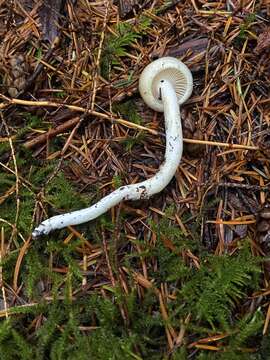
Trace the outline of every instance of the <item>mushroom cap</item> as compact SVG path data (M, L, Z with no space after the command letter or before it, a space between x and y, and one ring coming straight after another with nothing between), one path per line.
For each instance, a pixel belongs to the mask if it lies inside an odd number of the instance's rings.
M193 87L193 80L191 72L185 64L173 57L163 57L154 61L147 66L145 68L141 74L139 81L139 91L146 104L155 111L163 112L163 103L160 97L159 85L160 81L165 80L171 82L175 90L179 105L183 104L191 95Z

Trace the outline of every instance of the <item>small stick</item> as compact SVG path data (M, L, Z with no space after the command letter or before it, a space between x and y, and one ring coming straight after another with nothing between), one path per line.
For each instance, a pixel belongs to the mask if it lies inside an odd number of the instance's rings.
M8 309L6 291L3 278L3 267L4 266L0 265L0 286L1 286L3 302L5 313L6 318L10 317L9 316L8 313ZM5 256L5 238L4 227L1 227L1 240L0 257L0 261L2 265L3 261L3 260Z
M24 93L30 88L36 79L42 71L44 67L44 65L41 60L39 62L34 72L28 79L25 84L24 88L17 94L17 97L19 97ZM60 38L56 37L45 55L43 59L43 61L48 61L52 55L55 48L59 43L59 39Z
M120 124L128 127L147 131L154 135L158 135L158 132L156 130L148 128L138 124L132 123L126 120L120 118L116 118L109 115L92 110L88 110L82 107L74 105L70 105L62 103L58 103L47 101L35 101L25 100L13 98L8 98L2 95L0 96L8 102L0 104L0 110L4 109L10 105L36 106L41 107L43 106L48 107L65 107L73 111L76 111L86 113L90 115L96 116L110 121L114 121Z
M109 115L92 110L88 110L84 108L75 105L71 105L60 103L56 103L48 101L32 101L13 98L10 99L6 97L3 97L9 102L5 104L0 104L0 110L3 109L12 104L28 106L36 106L59 107L63 106L73 111L77 111L87 113L90 115L96 116L107 120L114 121L124 126L137 129L146 131L155 135L159 135L158 131L143 126L138 124L132 123L126 120L119 118L114 118ZM212 141L194 139L190 139L184 138L183 141L187 143L200 144L205 145L226 147L232 149L255 150L259 150L259 147L255 146L236 144L225 143ZM28 141L25 145L26 147L30 148L34 145ZM36 143L43 142L47 139L48 135L46 135L45 140L40 140ZM59 133L58 130L55 134L53 130L51 130L53 136ZM43 134L39 136L45 135Z
M256 185L247 184L237 183L218 183L218 186L221 186L231 188L238 188L250 190L259 191L269 191L269 185L264 186Z
M108 13L110 2L107 2L107 4L105 10L105 14L104 16L102 30L100 38L97 56L95 67L95 72L93 80L93 84L91 102L91 110L93 110L94 109L96 96L97 90L97 86L98 80L100 73L100 62L103 45L105 37L105 33L108 19Z
M108 115L94 111L85 109L77 106L64 104L54 103L47 101L30 101L18 99L10 99L10 104L16 104L32 106L50 106L55 107L64 106L74 111L86 112L91 115L98 116L107 120L112 120L124 126L137 129L146 131L151 133L155 135L160 135L157 131L128 121L120 118L112 118ZM70 120L54 129L49 132L40 135L34 139L29 141L24 144L26 148L31 148L40 143L44 142L48 139L66 130L79 122L81 118L76 118ZM255 150L255 151L260 149L259 147L255 146L236 144L225 143L212 141L194 139L183 138L184 143L200 144L214 146L218 146L232 149ZM0 104L0 109L6 107Z
M38 136L31 140L27 141L24 145L25 147L29 149L37 145L45 142L49 138L51 138L59 134L75 125L80 121L80 120L79 116L75 118L71 119L60 125L54 129L50 129L49 131L42 134ZM199 144L213 146L217 146L224 147L232 149L255 150L259 150L259 147L255 146L244 145L238 144L223 143L219 142L203 140L184 138L183 137L183 141L186 143ZM152 130L147 128L146 128L148 130Z
M41 143L42 143L46 142L48 138L51 138L65 131L70 128L79 123L80 119L80 117L75 117L58 126L54 129L50 129L50 130L28 141L24 144L25 147L29 149Z
M208 145L213 146L217 146L226 147L232 149L236 149L253 150L259 150L260 148L256 146L245 145L237 144L224 143L220 142L210 141L194 139L190 139L184 138L183 141L187 143L200 144Z
M4 119L4 117L2 113L0 113L2 122L3 123L7 134L9 138L9 144L13 161L15 174L16 180L15 184L16 194L16 208L15 223L12 231L11 238L12 240L15 235L17 226L19 216L20 208L19 188L20 185L19 176L17 163L15 151L12 140L10 137L9 129L7 124Z
M13 279L13 288L15 292L17 291L18 287L18 282L19 274L23 258L30 245L31 237L29 237L26 242L25 242L21 248L16 262Z

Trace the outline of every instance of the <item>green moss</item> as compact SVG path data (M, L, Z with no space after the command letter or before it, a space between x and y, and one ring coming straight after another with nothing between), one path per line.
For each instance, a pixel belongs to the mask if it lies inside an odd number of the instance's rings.
M113 180L112 180L114 188L116 189L122 186L122 179L120 175L115 175L114 177L113 175Z
M79 209L88 205L88 201L81 194L77 192L73 185L67 179L64 173L60 171L46 185L46 179L54 172L54 164L49 164L45 166L32 165L30 171L25 168L25 162L30 160L26 158L18 157L17 164L19 174L29 182L25 186L20 183L19 186L19 213L17 225L18 231L25 235L28 235L30 231L33 218L33 210L35 206L36 196L43 187L45 182L44 195L44 199L53 209L57 209L63 211ZM0 217L12 223L15 221L17 211L16 204L16 194L14 191L13 194L4 201L0 208ZM16 178L14 174L10 173L2 173L0 179L0 193L4 193L16 183ZM2 225L10 232L11 228L6 224ZM24 155L23 151L20 155Z
M59 172L47 186L46 189L46 198L48 202L52 204L55 208L67 210L71 210L78 209L82 207L87 205L87 203L83 196L79 194L71 183L66 178L63 172Z
M116 112L120 113L123 116L128 120L136 124L141 124L142 120L141 116L138 114L138 110L136 104L133 100L129 100L123 103L115 104L113 107L113 111Z
M121 58L126 57L128 50L132 44L136 42L136 40L140 39L147 30L149 30L151 23L151 19L144 15L139 17L134 25L130 24L126 22L120 22L114 30L115 34L108 36L105 40L104 48L102 53L101 64L101 73L104 78L108 78L110 72L113 67L119 65L120 61L118 60Z
M7 152L10 148L10 146L8 141L0 143L0 156Z
M237 46L242 46L244 41L249 38L248 30L250 31L253 24L256 19L256 14L254 13L250 13L244 17L243 21L239 26L239 30L240 30L238 35L234 40L234 44Z
M111 35L106 38L104 49L102 54L101 63L101 73L103 77L108 78L110 71L111 67L119 64L119 58L123 57L127 55L127 48L133 43L140 37L139 35L130 24L126 23L119 23L116 29L116 35Z
M29 113L22 113L22 115L25 119L25 126L18 128L16 132L16 140L20 139L21 138L27 133L34 128L43 128L44 130L44 123L42 120L42 119L35 115L33 115Z
M227 332L233 313L234 309L239 301L246 296L247 289L256 289L258 286L258 275L260 271L258 264L246 247L235 256L224 255L219 257L211 255L204 259L199 270L194 269L191 275L190 281L185 283L180 291L179 296L185 300L190 311L198 321L202 320L208 322L215 331L217 327Z

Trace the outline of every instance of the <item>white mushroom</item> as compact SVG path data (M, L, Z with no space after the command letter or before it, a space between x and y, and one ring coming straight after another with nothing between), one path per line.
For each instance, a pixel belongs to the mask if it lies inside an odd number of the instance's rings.
M165 160L155 175L147 180L136 184L122 186L96 203L96 204L84 209L52 217L44 221L33 231L32 236L36 237L44 234L48 234L51 230L60 229L72 225L76 225L84 223L94 219L106 212L112 207L125 200L136 200L148 198L164 189L173 177L181 160L183 145L183 138L179 106L187 100L191 94L193 85L192 75L189 69L183 63L176 59L171 57L165 57L154 61L147 66L142 73L139 80L139 90L142 97L148 106L154 110L164 113L165 120L166 142Z

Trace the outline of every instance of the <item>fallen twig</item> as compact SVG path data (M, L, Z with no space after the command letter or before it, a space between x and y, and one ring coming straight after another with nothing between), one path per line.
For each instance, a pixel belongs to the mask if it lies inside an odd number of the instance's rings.
M73 111L76 111L99 117L125 126L131 128L148 131L150 133L157 135L158 133L156 130L148 128L138 124L129 122L129 121L109 115L92 110L88 110L84 108L79 106L53 102L47 101L35 101L25 100L13 98L10 99L6 97L2 96L7 102L0 104L0 110L6 108L11 105L33 106L40 107L57 107L55 108L65 107Z

